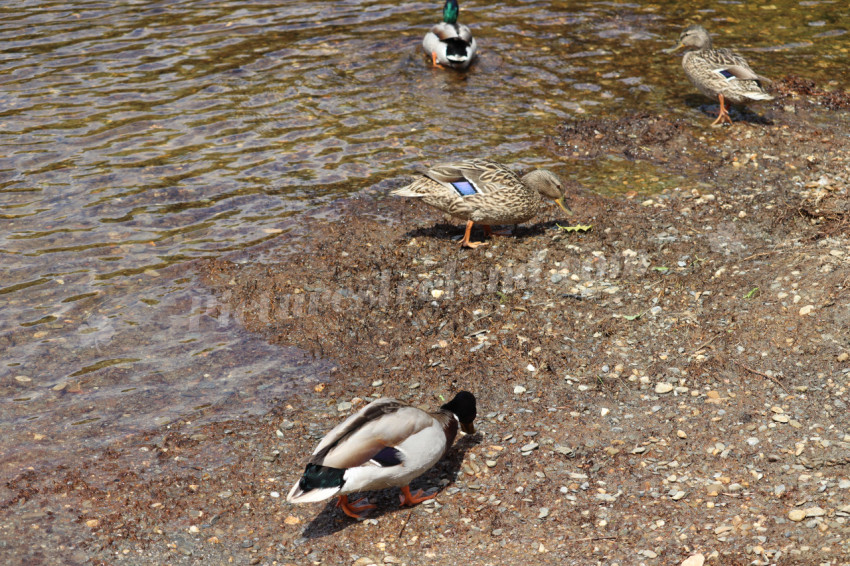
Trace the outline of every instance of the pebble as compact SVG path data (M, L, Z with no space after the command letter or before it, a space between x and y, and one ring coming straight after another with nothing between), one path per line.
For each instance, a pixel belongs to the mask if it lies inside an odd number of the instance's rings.
M522 452L530 452L533 450L537 449L540 445L536 442L530 442L530 443L523 445L520 450Z
M845 479L839 481L838 486L841 489L850 489L850 480Z
M352 407L351 403L347 401L343 401L337 405L337 408L338 412L345 412L349 411Z
M600 411L601 416L605 417L606 416L610 413L610 409L603 407Z
M814 309L814 305L809 304L799 309L799 315L804 316L810 314Z
M680 566L703 566L705 562L705 556L701 553L693 555L683 561Z
M520 385L518 385L514 387L514 394L522 394L526 392L527 390L526 388Z
M772 420L776 422L783 423L787 423L791 420L789 416L785 414L775 414L773 415L772 416Z
M495 529L490 533L494 536L499 536L503 534L503 529L499 528L500 529Z
M805 517L818 517L823 516L827 513L823 508L817 506L805 509Z
M373 387L378 387L384 384L382 380L376 380L371 383L372 388Z
M673 385L665 382L661 382L656 384L655 388L655 392L659 394L665 394L673 391L674 387Z
M794 509L789 512L788 516L789 520L796 522L800 522L806 518L806 511L802 509Z
M538 518L539 519L543 519L549 516L550 511L549 508L545 507L541 507L539 511Z
M843 362L848 360L849 358L850 360L850 354L847 352L842 352L842 353L838 355L837 359L839 362Z
M14 377L15 380L21 383L27 383L33 381L31 380L33 379L28 376L22 375L18 375Z

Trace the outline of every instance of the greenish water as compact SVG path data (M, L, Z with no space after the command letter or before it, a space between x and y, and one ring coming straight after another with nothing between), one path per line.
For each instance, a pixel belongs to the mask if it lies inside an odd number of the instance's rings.
M521 166L548 165L602 191L617 191L634 179L657 177L664 183L676 183L661 172L613 164L570 164L547 152L545 141L560 123L585 116L645 109L703 122L706 116L684 101L693 93L675 58L660 54L687 23L700 21L713 33L717 46L737 46L768 77L801 74L829 87L848 87L850 7L843 1L548 2L511 0L506 2L461 1L461 18L479 38L480 58L466 75L427 67L420 38L440 16L441 3L377 0L279 1L49 1L21 1L0 8L0 262L0 388L2 452L7 468L106 442L205 409L205 418L224 418L259 410L321 370L311 365L280 374L281 359L296 356L270 347L239 330L238 324L208 317L218 304L194 280L189 260L247 250L278 235L282 220L330 199L404 175L420 166L462 157L486 156Z

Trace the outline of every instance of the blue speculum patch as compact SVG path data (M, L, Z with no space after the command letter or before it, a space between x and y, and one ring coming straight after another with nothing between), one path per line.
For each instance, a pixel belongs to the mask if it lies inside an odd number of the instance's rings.
M457 182L451 182L452 185L458 193L462 196L467 196L477 194L477 190L475 188L470 182L466 181L459 181Z
M716 71L728 80L735 78L735 75L731 72L725 69L719 69L721 70Z

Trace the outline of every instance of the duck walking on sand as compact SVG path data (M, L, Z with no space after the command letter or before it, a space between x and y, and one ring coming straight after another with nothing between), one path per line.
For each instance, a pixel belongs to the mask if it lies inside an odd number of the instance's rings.
M433 26L423 39L423 48L431 57L432 63L435 67L443 65L458 69L465 69L471 64L477 49L477 45L469 28L465 25L457 23L459 8L457 0L446 0L443 10L443 22Z
M762 82L771 82L754 72L742 56L728 49L714 49L708 32L701 25L691 25L682 31L675 46L664 50L665 53L673 53L682 48L696 49L685 53L682 63L685 73L690 81L701 93L710 98L718 97L719 103L719 113L712 126L725 122L731 125L732 121L725 103L742 104L753 101L770 100L774 98L763 89Z
M412 183L404 187L391 191L392 195L419 199L424 203L443 211L455 217L467 220L465 234L459 245L472 248L487 244L483 242L469 242L473 223L484 224L485 235L491 235L491 225L517 224L527 221L536 215L542 203L541 195L553 199L565 212L570 213L564 202L565 196L563 184L558 176L547 170L540 169L532 171L520 178L505 165L484 159L470 160L439 164L422 174Z
M347 497L349 493L382 489L395 486L402 488L401 505L413 505L434 497L419 490L415 493L410 492L409 483L432 467L447 451L452 444L459 428L466 434L475 433L473 422L477 413L475 396L462 390L450 401L434 412L428 413L390 398L382 398L368 404L334 428L322 439L314 451L301 478L290 490L286 500L294 503L317 502L336 496L340 497L337 504L348 516L360 519L367 510L376 508L365 498L350 502Z

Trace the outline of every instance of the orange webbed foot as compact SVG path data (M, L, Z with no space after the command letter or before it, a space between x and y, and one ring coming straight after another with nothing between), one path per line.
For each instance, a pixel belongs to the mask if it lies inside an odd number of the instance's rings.
M436 497L436 493L427 494L422 490L417 490L417 492L412 494L408 485L401 488L402 493L399 497L401 506L411 506Z
M369 503L367 498L362 498L352 502L349 501L346 495L341 495L337 502L337 507L340 507L346 515L356 519L364 519L364 512L376 508L376 505Z
M437 53L435 52L431 52L432 58L432 65L435 67L439 68L443 68L443 66L442 65L438 63L437 57Z

